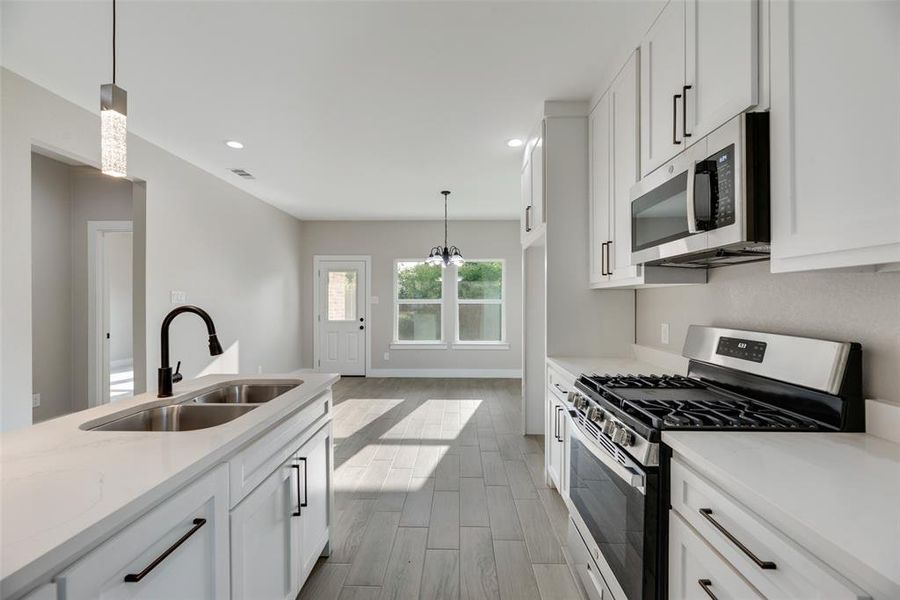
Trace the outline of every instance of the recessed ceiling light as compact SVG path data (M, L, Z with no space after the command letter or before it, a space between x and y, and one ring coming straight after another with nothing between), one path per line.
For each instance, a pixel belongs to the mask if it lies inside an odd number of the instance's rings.
M517 148L522 146L524 142L523 141L523 140L516 138L512 138L514 139L511 139L506 142L508 147L513 148Z
M241 142L234 140L229 140L224 143L229 147L235 149L240 149L244 148L244 146Z

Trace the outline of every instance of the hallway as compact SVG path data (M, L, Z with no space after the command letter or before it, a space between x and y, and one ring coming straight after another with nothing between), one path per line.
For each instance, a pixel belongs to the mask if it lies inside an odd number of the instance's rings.
M341 380L334 388L335 486L336 514L331 557L319 561L299 597L303 600L489 598L508 600L562 600L581 598L563 558L561 544L565 539L568 513L560 496L543 484L543 453L541 437L521 435L520 380L476 379L347 379Z

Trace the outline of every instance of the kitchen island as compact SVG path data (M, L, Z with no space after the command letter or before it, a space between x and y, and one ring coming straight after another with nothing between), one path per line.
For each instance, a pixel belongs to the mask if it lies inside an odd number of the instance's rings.
M305 373L300 377L213 375L178 384L173 397L161 399L150 393L65 416L0 436L0 596L15 599L48 586L59 589L58 598L90 597L117 585L157 585L163 579L158 574L172 564L173 581L179 574L202 571L197 592L210 598L241 597L239 585L252 597L253 573L260 569L247 562L238 534L245 535L248 549L254 544L250 508L267 506L253 497L265 491L271 508L291 511L284 515L286 587L297 591L320 553L326 552L332 504L331 386L340 378L333 374ZM297 386L222 425L189 431L109 431L88 429L148 408L178 404L227 384L283 384ZM184 546L166 557L144 583L127 580L180 542ZM187 512L183 516L163 509L183 496ZM196 554L200 563L179 565L176 557L189 559ZM102 570L92 563L92 555L105 556ZM309 543L299 557L295 555L304 535ZM243 532L229 531L230 524L241 522ZM203 493L191 499L194 486L201 486ZM196 540L180 540L189 530ZM83 579L96 587L80 589ZM202 552L190 552L191 541ZM262 567L263 575L278 564ZM154 527L140 527L147 518ZM302 452L313 442L309 457ZM284 497L290 506L277 507ZM146 549L139 546L146 537Z

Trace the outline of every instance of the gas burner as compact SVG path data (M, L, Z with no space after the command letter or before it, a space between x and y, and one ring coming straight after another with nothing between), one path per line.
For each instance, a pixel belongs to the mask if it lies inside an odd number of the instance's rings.
M657 429L753 429L776 430L786 429L803 430L819 430L819 425L811 420L753 400L736 398L715 400L644 400L634 399L626 401L626 410L638 419L647 421L650 426Z
M593 384L592 387L619 388L660 389L695 389L703 387L701 383L679 375L605 375L601 376L596 374L584 378Z

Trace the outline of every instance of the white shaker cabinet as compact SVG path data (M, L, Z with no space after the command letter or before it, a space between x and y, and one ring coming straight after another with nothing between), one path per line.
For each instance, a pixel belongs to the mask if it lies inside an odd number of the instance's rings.
M566 444L567 434L567 400L568 394L573 384L553 369L547 368L547 378L546 405L547 409L545 435L545 465L549 482L564 496L568 493Z
M759 0L670 0L641 42L641 174L646 175L698 140L735 116L757 104L759 84Z
M544 184L544 177L543 122L542 120L526 141L521 176L522 209L521 220L521 239L523 246L529 246L543 235L546 219Z
M231 514L231 548L232 600L260 600L293 598L298 584L299 570L294 567L298 562L300 522L296 520L299 513L299 483L301 479L294 460L289 460L280 466L236 507Z
M646 175L676 155L684 147L680 116L685 73L685 0L670 0L661 12L641 43L641 174Z
M784 1L771 3L771 111L772 271L779 272L882 264L900 261L900 60L900 1L816 2Z
M634 266L631 261L632 244L630 191L639 178L639 81L640 51L636 50L619 72L610 87L594 107L589 120L590 181L589 283L592 288L626 288L706 282L706 269L693 269Z
M168 599L215 600L230 597L229 580L228 541L229 537L227 468L221 466L188 486L84 556L55 579L60 600Z
M281 600L295 597L328 542L331 502L328 484L331 470L331 454L330 449L331 427L330 421L298 449L231 512L231 529L232 599L237 600Z

